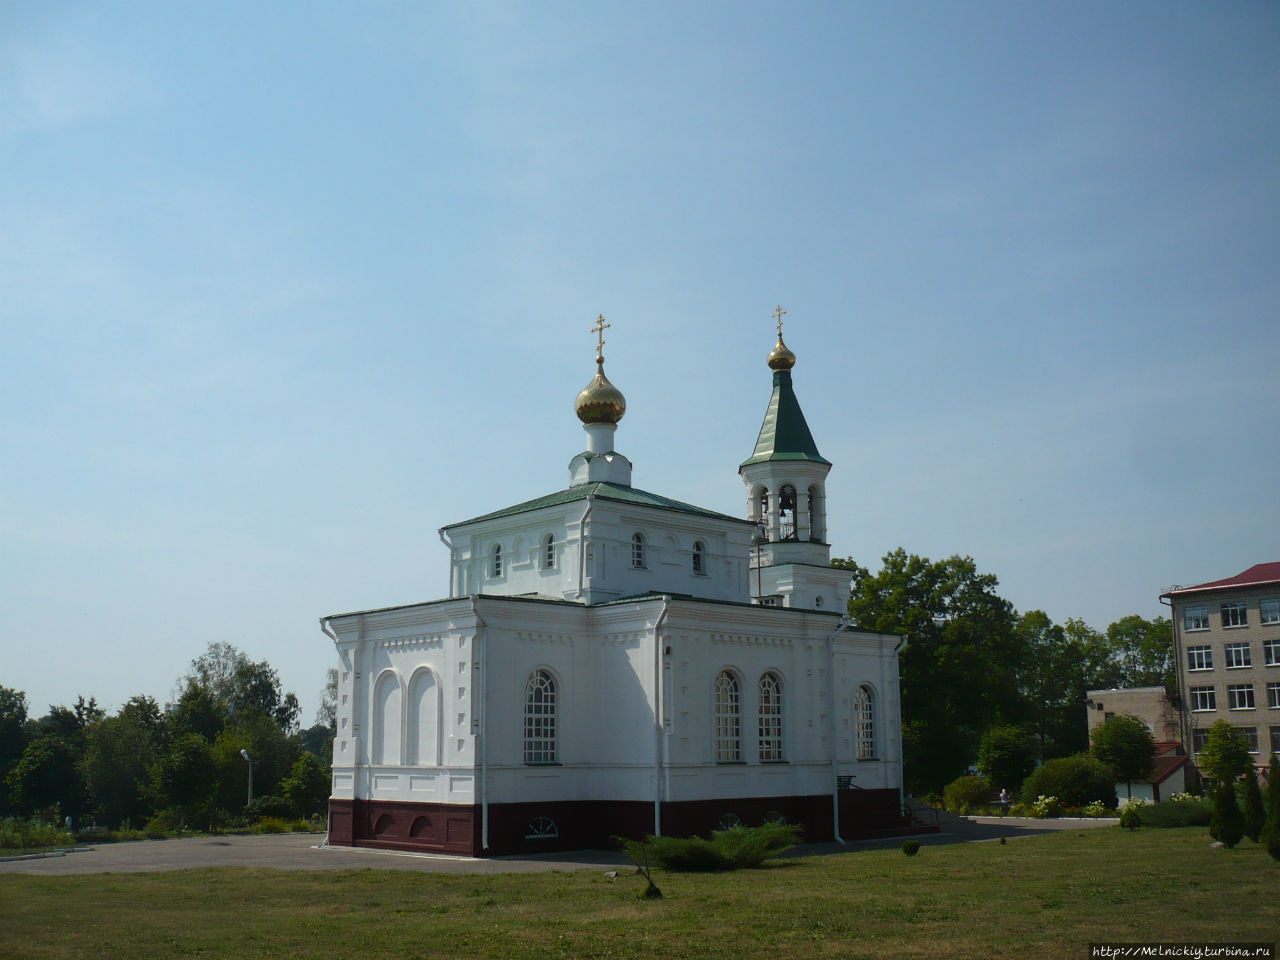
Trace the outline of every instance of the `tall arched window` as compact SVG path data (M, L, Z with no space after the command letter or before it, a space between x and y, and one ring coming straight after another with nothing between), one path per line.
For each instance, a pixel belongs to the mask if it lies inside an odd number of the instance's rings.
M555 763L557 759L556 738L556 685L553 677L546 670L537 670L528 679L525 689L524 716L524 763L529 764Z
M637 531L632 535L632 568L643 568L645 565L645 544L643 535Z
M502 549L500 544L494 544L491 553L491 576L499 579L502 575L503 566L502 559Z
M783 760L782 716L782 685L779 677L774 672L766 672L760 678L758 685L758 734L759 760L763 762Z
M875 720L875 693L869 686L864 684L859 687L855 695L854 704L854 713L857 759L874 759L877 755Z
M781 540L795 540L797 536L797 498L794 486L787 484L781 487L779 493L779 535Z
M758 515L756 519L768 525L769 499L769 493L767 488L761 488L759 492L758 501Z
M555 554L554 535L549 533L545 537L543 541L544 569L554 569L555 565Z
M704 544L700 541L696 541L693 546L692 563L693 574L701 575L706 573L705 550Z
M728 671L722 671L716 679L714 689L714 752L716 762L736 762L741 760L740 707L740 687L737 678Z

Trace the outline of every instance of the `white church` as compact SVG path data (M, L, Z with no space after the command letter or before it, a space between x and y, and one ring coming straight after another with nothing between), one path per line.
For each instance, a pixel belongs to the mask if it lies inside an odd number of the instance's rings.
M571 458L566 489L440 528L451 561L447 599L322 617L340 660L329 843L480 855L610 846L615 835L690 835L778 818L804 824L809 841L864 836L903 825L898 655L903 637L849 629L845 614L850 574L830 566L825 485L831 465L818 451L791 384L795 355L783 344L779 307L777 344L767 358L773 385L754 450L738 468L747 496L743 518L720 514L632 486L632 463L614 446L626 399L603 373L604 319L597 321L596 377L577 396L575 410L586 432L586 449Z

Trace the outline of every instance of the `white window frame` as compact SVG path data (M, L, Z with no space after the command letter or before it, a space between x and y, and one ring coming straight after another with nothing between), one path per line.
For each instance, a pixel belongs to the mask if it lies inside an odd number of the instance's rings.
M741 683L733 672L724 669L716 678L713 690L713 740L714 758L717 763L738 763L742 761L741 746Z
M1220 604L1220 621L1223 629L1234 629L1248 626L1247 611L1247 604L1243 601L1231 601Z
M1254 691L1254 684L1231 684L1227 686L1228 709L1233 711L1242 710L1256 710Z
M1198 645L1186 647L1188 666L1188 671L1192 672L1201 671L1208 671L1213 669L1212 647L1208 645Z
M1280 682L1268 682L1266 686L1268 703L1268 709L1280 709Z
M1280 624L1280 598L1266 598L1261 600L1259 604L1260 610L1260 624L1265 625Z
M878 755L877 747L875 714L876 698L874 690L868 684L861 684L855 693L854 702L854 715L856 754L857 760L875 760Z
M705 546L702 541L695 541L692 553L692 571L695 575L706 576L706 567Z
M1209 629L1208 605L1195 605L1184 608L1184 631L1191 632Z
M1280 640L1267 640L1263 642L1264 662L1266 666L1280 666Z
M491 550L490 574L493 579L500 579L503 574L503 570L502 549L501 544L494 544Z
M1203 748L1207 742L1209 730L1197 728L1191 731L1192 737L1192 741L1191 745L1193 754L1198 754Z
M554 534L548 533L543 540L543 567L547 570L554 570L556 565L555 560L555 545Z
M523 751L524 763L528 765L539 765L554 764L558 762L557 736L557 715L558 701L556 680L549 671L541 668L534 671L527 680L524 690L523 733Z
M1248 746L1248 753L1255 754L1259 752L1259 740L1257 727L1251 726L1234 727L1245 740Z
M631 540L631 565L633 569L645 569L645 541L644 536L641 532L637 531L633 533Z
M1242 669L1251 667L1251 644L1247 641L1224 644L1224 651L1225 665L1227 669Z
M1216 691L1214 686L1203 686L1199 687L1191 687L1188 692L1192 704L1191 708L1192 712L1212 712L1216 710Z
M1273 725L1268 728L1269 736L1269 745L1271 753L1280 753L1280 726Z
M758 680L758 759L762 762L784 762L782 683L780 677L772 671L766 671Z

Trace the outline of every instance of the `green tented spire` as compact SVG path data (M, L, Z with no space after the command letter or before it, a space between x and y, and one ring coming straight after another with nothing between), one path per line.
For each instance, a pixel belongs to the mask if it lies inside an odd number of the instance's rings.
M739 466L743 467L765 461L806 460L831 465L820 455L792 387L791 369L774 369L772 393L757 440L753 454Z

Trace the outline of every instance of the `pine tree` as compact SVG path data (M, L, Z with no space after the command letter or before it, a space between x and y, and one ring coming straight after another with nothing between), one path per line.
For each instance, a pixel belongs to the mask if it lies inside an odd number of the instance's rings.
M1263 801L1257 780L1256 772L1252 769L1245 774L1244 783L1245 789L1243 811L1244 834L1255 843L1259 842L1265 819Z
M1280 860L1280 758L1273 754L1268 773L1265 822L1261 837L1261 842L1269 854L1275 859Z

